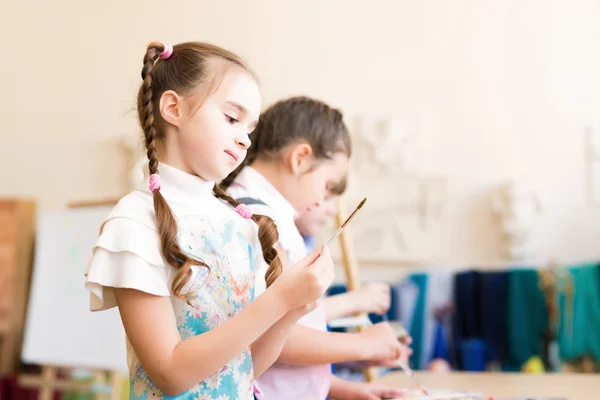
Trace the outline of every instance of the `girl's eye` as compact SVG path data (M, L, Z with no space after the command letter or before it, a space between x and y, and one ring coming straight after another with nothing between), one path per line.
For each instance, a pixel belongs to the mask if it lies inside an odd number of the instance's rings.
M225 113L225 117L228 123L232 125L240 121L237 120L237 119L226 114Z

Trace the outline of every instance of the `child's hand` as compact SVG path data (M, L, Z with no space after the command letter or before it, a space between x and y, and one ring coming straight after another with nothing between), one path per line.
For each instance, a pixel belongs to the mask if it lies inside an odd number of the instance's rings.
M367 327L359 333L365 339L365 348L367 352L365 360L381 362L392 362L401 358L408 358L411 352L410 348L399 341L393 328L387 322L383 322Z
M308 306L320 299L331 284L334 277L334 265L328 248L323 246L293 266L285 270L278 278L273 285L279 290L281 300L285 302L288 311L294 310L300 307Z
M412 338L409 336L405 336L399 339L401 346L401 354L398 359L390 360L382 360L371 362L370 365L373 366L392 368L397 368L401 367L400 361L407 365L408 365L409 359L413 352L409 345L412 343Z
M356 382L347 382L347 392L341 400L375 400L397 398L402 398L407 391L403 389L398 389L379 384Z
M385 314L389 309L391 302L390 288L388 284L382 283L370 283L362 286L354 292L354 300L356 305L355 307L358 312L371 313L375 313L379 315Z
M318 305L318 301L314 301L306 305L299 307L287 312L285 317L291 319L289 320L297 321L315 309L316 309L317 305Z
M401 343L401 354L398 359L390 360L381 360L369 363L373 366L392 368L401 368L400 362L402 362L406 365L408 365L409 359L413 352L411 348L405 344Z

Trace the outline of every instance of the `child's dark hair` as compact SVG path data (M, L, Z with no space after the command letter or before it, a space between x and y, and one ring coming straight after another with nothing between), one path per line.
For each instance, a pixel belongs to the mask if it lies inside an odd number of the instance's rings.
M252 144L247 153L246 157L240 166L221 182L220 187L228 188L243 168L252 164L256 159L272 160L280 155L281 150L294 143L308 143L311 147L316 160L329 159L337 152L342 152L350 157L352 149L349 132L343 120L343 115L339 110L335 109L320 101L305 97L293 97L276 103L263 112L255 129L251 135Z
M240 57L226 50L210 44L195 42L183 43L173 46L171 54L165 59L160 58L166 47L163 43L153 42L147 48L143 61L142 76L143 82L138 92L137 110L141 126L143 130L149 163L149 175L158 174L158 162L155 142L165 140L164 124L159 111L160 98L165 91L172 90L182 95L191 93L201 84L212 78L209 61L222 61L242 68L253 75ZM177 269L171 288L176 296L186 298L182 290L192 277L191 266L196 265L206 267L210 271L210 267L201 261L190 258L180 249L177 239L177 224L171 209L159 190L153 190L154 205L161 244L161 251L165 260ZM258 233L264 258L269 265L266 278L268 286L278 277L282 270L282 265L274 246L279 240L276 226L270 218L260 215L253 215L252 219L259 227ZM213 192L215 196L235 207L240 204L215 185Z
M343 179L339 181L336 185L329 190L330 193L336 196L340 196L343 195L347 188L347 177L344 177Z

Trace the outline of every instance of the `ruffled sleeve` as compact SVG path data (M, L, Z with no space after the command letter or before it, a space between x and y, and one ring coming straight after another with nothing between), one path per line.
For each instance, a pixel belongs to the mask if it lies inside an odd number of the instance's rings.
M160 253L160 239L156 228L142 218L135 218L135 212L125 218L114 210L103 225L99 238L93 250L93 254L86 275L86 286L91 294L91 302L90 307L92 311L105 310L116 306L114 288L127 288L134 289L158 296L171 296L170 287L171 267L165 264Z

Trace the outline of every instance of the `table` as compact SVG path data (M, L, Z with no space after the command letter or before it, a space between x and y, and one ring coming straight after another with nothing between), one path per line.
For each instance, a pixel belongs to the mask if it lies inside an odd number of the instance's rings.
M507 373L477 373L455 372L441 373L417 372L416 374L426 388L437 389L446 389L479 392L494 398L536 396L561 397L571 400L588 400L599 397L600 383L600 374L569 374L559 373L537 374ZM416 385L403 372L393 372L380 377L377 382L386 384L396 387L403 387L412 388Z

